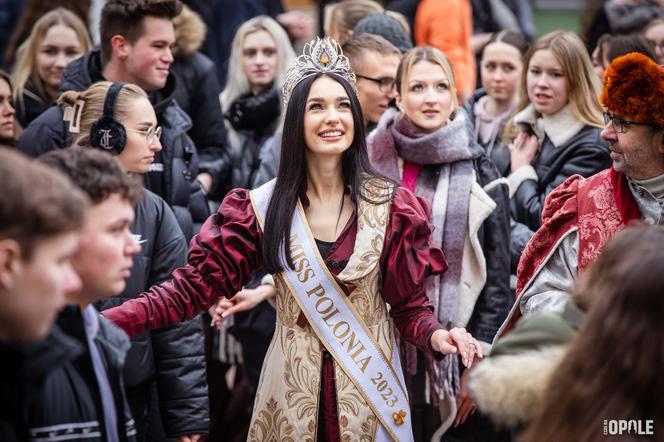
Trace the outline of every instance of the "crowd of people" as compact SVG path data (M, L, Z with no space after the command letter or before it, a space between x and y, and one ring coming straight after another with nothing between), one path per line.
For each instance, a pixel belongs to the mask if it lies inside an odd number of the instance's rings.
M285 11L279 1L93 0L21 0L22 8L0 2L0 22L13 30L0 39L0 162L0 441L427 441L539 441L664 440L664 358L660 269L664 251L664 6L661 0L589 1L580 33L558 30L537 37L531 3L524 0L319 1L321 35L316 37L313 17L299 11Z

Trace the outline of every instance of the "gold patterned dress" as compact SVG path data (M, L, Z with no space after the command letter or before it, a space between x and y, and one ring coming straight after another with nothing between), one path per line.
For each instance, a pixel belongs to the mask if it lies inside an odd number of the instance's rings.
M435 318L424 288L425 277L445 271L446 263L442 251L429 245L431 230L428 205L403 188L396 188L392 198L380 205L359 201L355 212L336 241L322 255L326 266L335 277L385 354L391 355L395 326L402 338L429 352L430 338L434 331L442 327ZM377 420L363 396L325 350L305 318L282 276L278 273L275 277L277 289L276 303L277 321L275 333L265 358L255 402L249 436L249 441L319 441L323 434L327 441L374 440ZM156 328L176 323L213 304L221 293L231 297L251 278L252 272L262 268L262 231L252 206L248 190L235 189L226 197L218 212L205 223L200 234L192 240L188 265L174 272L173 279L114 309L107 310L105 314L130 334L142 333L147 327Z

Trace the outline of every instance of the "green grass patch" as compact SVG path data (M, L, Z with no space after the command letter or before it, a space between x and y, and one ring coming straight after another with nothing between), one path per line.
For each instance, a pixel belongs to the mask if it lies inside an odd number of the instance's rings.
M568 31L579 32L581 19L581 11L564 11L536 10L534 13L534 20L538 37L555 30L564 30Z

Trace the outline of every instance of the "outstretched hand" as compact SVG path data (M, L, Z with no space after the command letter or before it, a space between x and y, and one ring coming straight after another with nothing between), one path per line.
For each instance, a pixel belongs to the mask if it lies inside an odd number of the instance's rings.
M252 289L243 289L231 298L221 298L214 307L209 310L215 326L219 327L224 318L232 314L249 310L265 300L276 295L276 291L275 287L269 284L264 284Z
M475 357L483 358L482 350L478 341L469 333L463 328L454 328L448 331L443 329L436 330L431 337L431 345L433 349L447 355L460 354L463 365L469 368L471 367Z

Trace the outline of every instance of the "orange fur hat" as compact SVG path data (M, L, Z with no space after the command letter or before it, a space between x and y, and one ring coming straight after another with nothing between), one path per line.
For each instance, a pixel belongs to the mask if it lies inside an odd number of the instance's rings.
M664 127L664 68L660 67L655 61L640 53L630 53L613 60L604 73L603 89L600 98L601 104L611 112L640 123L646 123Z

